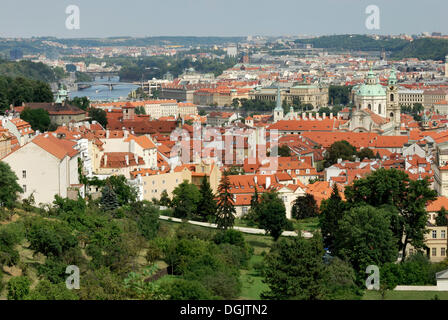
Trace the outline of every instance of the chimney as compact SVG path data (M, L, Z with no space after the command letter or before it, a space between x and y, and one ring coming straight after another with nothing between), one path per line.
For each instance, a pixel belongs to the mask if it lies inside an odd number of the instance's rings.
M104 155L104 167L108 166L107 165L108 157L107 155Z
M129 155L126 154L125 157L127 167L128 165L129 167Z
M110 133L110 131L108 130L106 130L106 139L109 139Z
M338 164L342 163L342 158L338 158L337 162Z
M326 113L323 113L322 115L322 119L326 119Z
M270 177L266 177L266 189L270 189L269 188L271 184L271 178Z
M330 113L330 119L333 119L333 113Z
M255 174L254 179L255 186L256 185L258 185L257 177Z
M304 111L302 114L302 119L305 120L306 118L306 114Z

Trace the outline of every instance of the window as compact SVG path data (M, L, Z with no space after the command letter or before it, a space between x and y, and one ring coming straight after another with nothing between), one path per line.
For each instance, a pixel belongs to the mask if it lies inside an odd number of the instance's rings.
M435 239L437 238L437 232L438 231L434 230L432 232L432 238Z
M23 192L26 192L26 185L24 185L22 186Z
M23 170L22 173L22 177L25 178L26 178L26 170Z
M443 258L446 254L446 248L442 247L441 250L441 256L443 256Z
M436 248L432 248L432 256L436 256L437 254L437 252Z
M441 238L444 239L446 238L446 231L445 230L441 230Z
M242 213L245 214L248 212L248 208L246 207L242 207Z

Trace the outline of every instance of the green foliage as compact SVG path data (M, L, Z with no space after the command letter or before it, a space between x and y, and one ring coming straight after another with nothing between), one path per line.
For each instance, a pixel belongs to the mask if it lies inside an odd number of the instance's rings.
M316 234L313 238L306 240L300 237L283 238L274 244L271 250L265 257L264 282L269 285L269 290L262 293L262 299L283 300L295 299L300 300L315 300L324 298L324 279L325 267L322 259L324 252L320 237Z
M361 161L366 158L368 159L372 159L376 157L373 152L372 149L368 148L364 148L357 152L357 156Z
M283 202L275 191L270 191L270 192L262 194L260 202L256 208L256 221L259 228L266 230L266 232L276 240L278 239L284 230L292 229L292 223L286 219L286 210Z
M436 199L436 192L430 189L428 180L410 180L408 175L404 172L400 170L392 169L387 170L382 168L373 172L365 178L356 180L352 186L348 186L345 190L345 194L347 201L350 205L365 204L377 207L386 205L395 207L398 212L396 216L391 218L391 228L398 243L399 249L402 253L404 259L406 255L406 248L409 243L415 248L424 248L424 235L426 231L427 214L426 211L426 203Z
M72 235L71 230L66 224L59 221L53 221L35 218L31 226L27 231L27 237L30 242L30 248L47 256L52 255L59 258L65 251L78 245L76 237Z
M438 211L436 218L436 225L439 226L446 226L448 225L447 216L448 213L444 207L442 207L441 210Z
M117 196L114 191L110 184L107 184L102 190L101 204L103 209L106 211L112 211L118 208L119 206Z
M161 194L160 201L159 199L158 203L160 206L171 207L171 199L170 199L168 194L166 190L162 190L164 191Z
M66 288L65 282L54 284L47 280L41 280L37 285L26 297L25 299L28 300L79 300L79 298L75 292Z
M53 102L53 94L48 84L23 78L18 78L14 79L6 77L0 76L0 111L4 111L9 108L11 104L14 106L20 106L24 102Z
M357 153L356 148L347 141L343 140L341 141L337 141L332 144L326 151L325 158L325 167L328 167L336 163L337 163L338 159L347 160L354 160L354 158Z
M303 219L317 216L319 211L316 200L315 200L313 195L307 193L305 196L300 196L294 201L291 212L292 217L296 219Z
M350 96L352 88L352 86L346 86L330 85L329 88L329 104L332 105L347 105L350 101ZM335 114L338 112L334 113Z
M102 128L106 128L108 123L107 116L106 112L104 110L97 108L90 108L88 112L89 117L91 118L90 121L96 121L104 127Z
M112 188L117 197L118 203L121 206L135 202L137 198L137 192L132 186L128 184L126 177L122 175L112 176L106 179L106 184L109 184Z
M211 220L215 217L217 209L217 204L215 200L215 196L205 175L201 183L200 190L199 188L200 194L200 199L197 206L197 215L201 221L207 221Z
M13 208L16 201L17 201L18 193L22 193L23 189L18 185L17 181L18 179L16 175L8 164L0 161L0 207Z
M129 213L132 215L137 222L137 225L140 233L145 239L150 240L155 238L157 234L159 227L159 210L155 206L148 202L136 202L131 204Z
M10 77L12 79L23 79L25 78L32 79L37 82L38 80L41 84L48 82L53 82L57 81L61 79L60 75L57 74L57 70L53 69L41 62L36 63L26 60L22 60L17 62L13 61L0 60L0 74L4 76ZM50 102L53 100L45 101L46 102ZM51 93L51 90L48 91Z
M142 273L131 272L125 280L124 279L125 288L129 290L132 297L137 299L148 300L166 300L169 298L160 287L151 281L146 281L146 279L152 276L158 269L154 266L150 266L145 269Z
M319 216L319 223L321 230L325 247L332 251L334 250L335 246L335 240L337 235L339 231L339 222L344 215L344 211L348 208L347 204L342 200L340 195L336 184L334 184L332 193L330 198L322 201L320 209L321 213Z
M29 293L30 287L31 284L29 279L27 277L23 276L19 276L17 277L12 277L9 281L7 287L7 296L8 300L24 300Z
M362 291L356 284L356 276L355 272L350 263L344 261L336 257L333 257L330 262L326 269L324 277L326 299L331 300L355 300L359 299L362 295Z
M85 111L89 109L90 105L90 102L88 98L86 97L74 97L70 102L69 100L69 104L74 105Z
M25 232L23 224L17 223L12 223L5 226L0 227L0 267L3 265L9 266L13 266L19 262L19 254L15 247L18 244L23 240L25 236Z
M101 268L89 270L85 275L81 276L80 282L81 284L79 292L79 296L81 300L122 300L128 298L128 291L125 287L123 281L120 276L112 272L106 267L99 267Z
M139 106L135 108L135 114L140 115L145 115L146 113L145 108L143 106Z
M171 203L174 210L174 217L185 219L191 219L197 212L197 206L200 200L201 195L198 189L195 184L191 184L186 180L185 180L175 188L173 192L173 198Z
M21 119L29 123L31 126L33 130L39 130L40 132L44 132L49 130L51 122L50 119L48 111L47 111L43 109L35 109L25 108L21 113L20 115Z
M161 284L161 289L165 294L169 296L171 300L209 300L212 298L210 293L199 281L180 279L175 279L169 282L165 282Z
M54 284L64 282L67 276L65 272L66 270L67 264L60 259L53 256L46 257L45 264L39 264L37 267L39 277L40 276L46 276L44 277Z
M218 208L216 214L215 220L219 229L228 229L233 227L234 223L236 210L235 211L233 197L230 191L231 188L230 181L227 175L224 174L218 187L219 198L218 199Z
M355 270L361 273L363 278L365 269L369 265L376 265L380 266L388 262L396 261L398 253L397 242L390 227L390 221L388 212L383 209L379 209L369 206L359 206L347 211L339 222L339 229L335 239L335 247L334 254L350 262Z

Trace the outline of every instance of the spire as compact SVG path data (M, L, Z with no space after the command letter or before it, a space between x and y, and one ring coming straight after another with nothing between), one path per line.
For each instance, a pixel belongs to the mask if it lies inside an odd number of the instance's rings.
M396 71L394 67L393 66L388 80L388 84L391 85L395 85L397 82Z

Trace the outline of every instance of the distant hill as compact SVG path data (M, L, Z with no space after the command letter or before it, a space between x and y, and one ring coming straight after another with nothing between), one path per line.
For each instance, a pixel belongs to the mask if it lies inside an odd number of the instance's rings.
M448 40L443 39L423 38L412 41L401 39L381 39L377 40L365 35L333 35L331 36L323 36L311 39L303 39L295 40L296 43L307 43L311 44L316 48L320 48L338 50L381 51L383 50L391 52L392 59L413 58L426 59L443 60L448 51Z
M64 77L64 70L60 68L53 69L46 65L42 63L36 63L29 61L24 60L17 62L14 61L0 60L0 74L4 76L12 77L13 78L20 77L47 82L54 82L59 80Z

